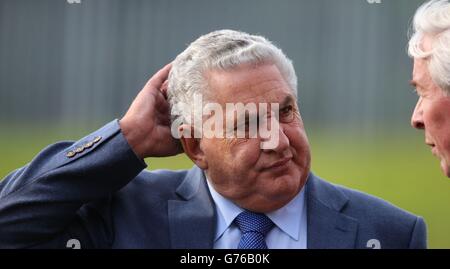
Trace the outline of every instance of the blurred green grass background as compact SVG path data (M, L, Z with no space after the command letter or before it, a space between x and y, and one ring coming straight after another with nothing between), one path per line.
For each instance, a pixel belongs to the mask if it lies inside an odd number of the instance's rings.
M312 169L315 174L331 182L360 190L384 199L413 213L424 217L428 228L429 248L450 248L450 180L443 176L439 168L439 162L432 155L423 142L423 133L416 131L382 131L370 134L345 131L341 132L321 130L314 128L308 133L312 152ZM47 145L62 140L76 140L90 132L76 131L77 127L72 126L64 129L57 129L40 126L26 127L1 128L0 137L0 180L13 170L26 164L42 149ZM171 169L181 169L190 168L193 164L183 154L169 158L150 158L146 160L150 169L164 168Z

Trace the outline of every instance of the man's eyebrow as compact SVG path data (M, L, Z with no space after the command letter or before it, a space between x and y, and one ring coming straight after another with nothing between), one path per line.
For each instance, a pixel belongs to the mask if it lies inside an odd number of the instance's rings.
M284 99L282 103L281 102L281 107L283 107L291 103L295 103L296 102L295 98L291 95L287 95Z
M417 87L418 85L416 81L414 80L410 80L409 83L412 87Z

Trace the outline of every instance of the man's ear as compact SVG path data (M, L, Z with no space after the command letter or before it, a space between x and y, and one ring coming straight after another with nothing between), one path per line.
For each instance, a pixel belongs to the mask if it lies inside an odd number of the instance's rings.
M180 140L185 153L200 169L207 170L208 166L205 155L201 147L201 138L194 138L194 131L193 126L184 124L178 127L179 132L181 136Z

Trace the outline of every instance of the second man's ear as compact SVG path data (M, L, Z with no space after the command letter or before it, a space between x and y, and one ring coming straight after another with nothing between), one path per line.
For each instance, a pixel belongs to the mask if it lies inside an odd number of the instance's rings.
M208 166L205 155L201 147L201 138L194 138L194 127L190 125L184 124L179 126L178 130L181 135L180 140L184 150L185 154L201 169L206 170Z

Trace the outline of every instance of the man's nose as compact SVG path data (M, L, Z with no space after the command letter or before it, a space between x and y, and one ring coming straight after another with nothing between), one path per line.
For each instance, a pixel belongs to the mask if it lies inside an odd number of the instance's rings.
M290 143L289 139L285 133L285 131L282 123L279 123L278 128L278 141L274 141L277 142L271 149L262 149L265 151L273 151L277 152L282 153L290 147Z
M424 129L425 126L423 120L423 119L422 98L420 97L416 105L412 115L411 122L412 127L418 129Z

